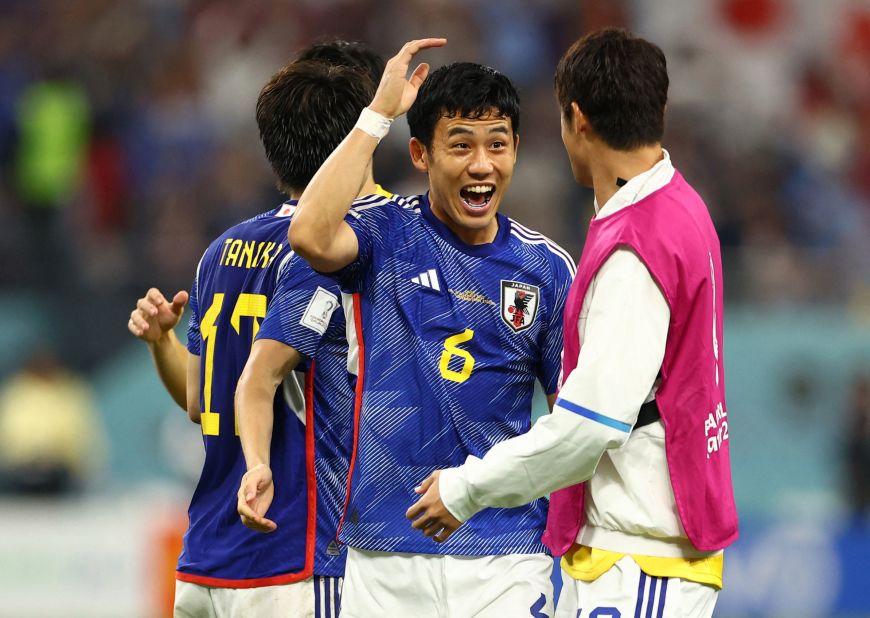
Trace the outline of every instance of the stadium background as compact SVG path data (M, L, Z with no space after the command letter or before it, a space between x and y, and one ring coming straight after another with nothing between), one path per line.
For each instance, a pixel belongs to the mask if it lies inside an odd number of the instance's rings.
M523 104L520 158L505 212L549 235L578 258L593 196L573 183L561 144L551 76L560 53L583 32L607 25L626 26L658 43L666 52L672 81L665 143L676 165L707 200L722 239L726 276L726 373L735 490L742 519L742 538L726 557L726 584L716 616L870 616L870 287L870 4L865 0L379 0L184 0L3 0L0 21L0 323L0 417L17 401L7 396L26 366L45 367L50 356L78 377L68 381L60 371L36 390L43 394L56 387L61 403L34 406L19 425L0 422L0 462L22 442L20 435L63 435L63 448L48 439L35 449L67 448L82 479L80 490L37 496L20 487L28 471L3 472L0 500L0 616L160 616L170 595L178 532L202 457L198 432L160 388L144 346L126 332L125 322L136 299L151 284L170 292L187 287L206 242L229 225L280 201L257 140L253 109L261 84L302 46L331 34L365 41L388 57L408 38L448 36L449 45L424 57L435 66L457 59L479 60L506 72L520 88ZM399 193L423 191L425 180L407 165L407 126L400 120L376 154L376 178Z

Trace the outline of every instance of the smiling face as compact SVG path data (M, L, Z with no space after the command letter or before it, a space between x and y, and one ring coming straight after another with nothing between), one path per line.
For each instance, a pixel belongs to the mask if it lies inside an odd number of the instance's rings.
M430 186L430 203L433 214L467 244L484 244L494 240L498 230L496 215L502 199L510 184L516 159L519 138L514 134L510 118L488 114L477 118L442 116L436 123L431 146L428 150L418 139L412 139L410 146L413 163L417 169L428 173Z

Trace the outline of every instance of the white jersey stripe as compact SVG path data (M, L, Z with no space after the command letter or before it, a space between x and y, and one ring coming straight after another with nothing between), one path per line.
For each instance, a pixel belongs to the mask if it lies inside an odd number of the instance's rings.
M431 287L437 291L441 291L440 285L438 279L437 272L435 269L431 269L427 272L431 283Z
M556 253L563 257L567 262L573 266L573 260L567 251L546 236L538 232L534 231L511 219L512 225L512 231L515 231L518 238L531 241L532 243L543 241Z
M348 343L347 371L351 374L358 377L359 369L359 343L357 339L354 315L354 303L353 294L342 292L342 306L344 311L346 323L346 336Z
M522 236L512 230L512 235L529 244L544 245L555 255L561 259L565 264L572 276L572 277L576 275L576 267L573 261L568 254L553 250L553 243L544 239L530 239Z

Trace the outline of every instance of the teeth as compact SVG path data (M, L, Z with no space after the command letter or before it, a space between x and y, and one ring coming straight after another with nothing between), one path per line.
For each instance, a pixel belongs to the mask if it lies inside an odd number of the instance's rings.
M475 186L466 187L466 191L477 193L487 193L492 191L495 189L491 186L485 185L481 185Z

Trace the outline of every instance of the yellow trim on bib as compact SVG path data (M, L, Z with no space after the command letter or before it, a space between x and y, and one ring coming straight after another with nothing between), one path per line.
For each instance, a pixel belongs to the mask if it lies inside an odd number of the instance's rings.
M712 556L696 559L648 556L628 554L647 575L659 577L674 577L712 586L718 589L722 589L722 576L724 561L724 551ZM606 572L626 554L598 549L575 544L561 559L561 568L573 578L577 580L590 582L595 580Z
M394 194L384 189L381 185L377 184L376 183L375 194L380 195L387 198L391 198L395 195Z

